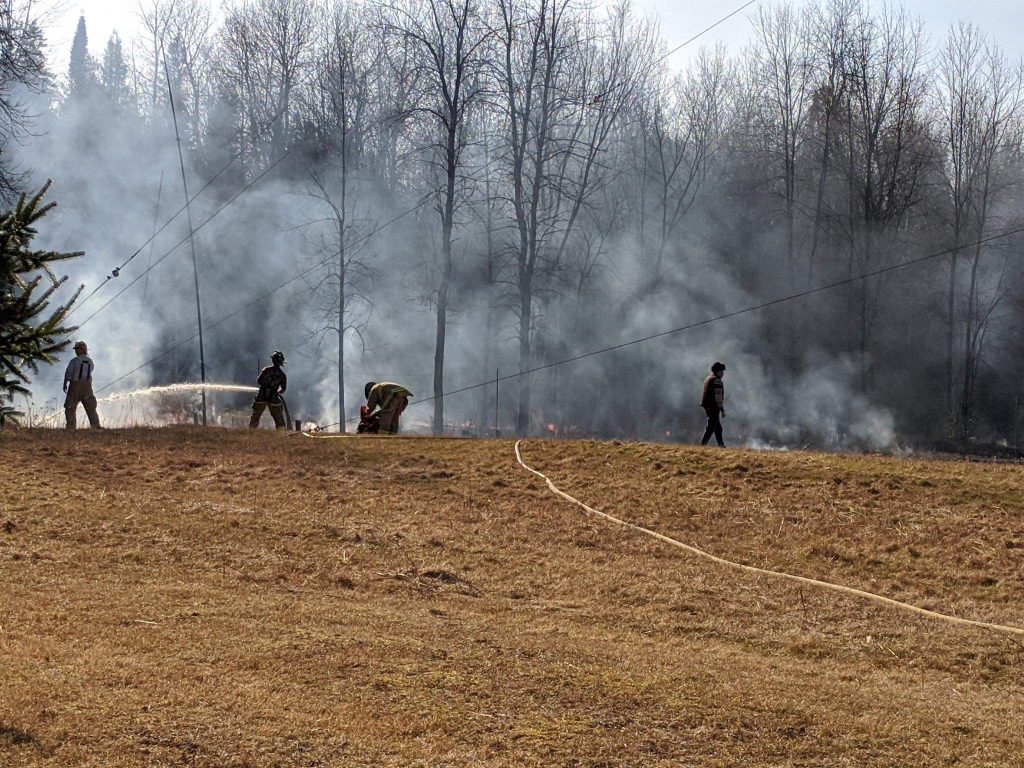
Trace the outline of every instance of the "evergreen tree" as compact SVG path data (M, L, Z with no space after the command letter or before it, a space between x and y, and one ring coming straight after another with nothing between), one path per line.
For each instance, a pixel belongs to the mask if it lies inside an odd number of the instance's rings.
M26 370L36 372L40 362L52 363L69 342L68 337L76 328L63 325L65 318L80 294L81 288L66 302L50 308L55 293L68 277L57 277L50 267L54 263L84 255L80 252L66 253L30 249L37 232L36 224L56 203L43 204L43 199L50 185L48 181L39 192L30 198L22 195L14 209L0 214L0 422L6 417L15 418L20 414L10 406L14 395L28 393L24 386L29 380Z
M129 99L127 79L127 66L124 59L121 40L115 31L107 43L100 72L100 81L106 98L115 112L119 112Z
M68 73L69 79L69 93L71 97L88 98L94 93L97 82L95 62L88 52L88 39L85 18L83 14L79 20L72 46Z

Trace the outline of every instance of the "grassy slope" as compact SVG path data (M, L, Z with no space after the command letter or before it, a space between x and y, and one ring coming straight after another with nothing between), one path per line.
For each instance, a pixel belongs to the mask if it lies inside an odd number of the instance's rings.
M268 433L162 430L94 433L0 432L0 765L789 766L1018 765L1024 746L1024 645L988 632L948 626L846 597L732 572L586 516L515 465L511 442L353 439L317 441ZM849 584L964 617L1024 624L1024 480L1017 466L695 449L637 444L526 442L524 458L581 500L725 557Z

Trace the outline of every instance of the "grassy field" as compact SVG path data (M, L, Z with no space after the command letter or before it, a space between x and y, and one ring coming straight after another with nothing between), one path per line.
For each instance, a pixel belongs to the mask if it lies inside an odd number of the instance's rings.
M517 466L511 441L352 438L325 440L261 433L169 429L93 432L3 431L0 447L0 766L1021 766L1024 753L1024 644L1003 634L945 624L861 600L726 569L590 516L551 494L542 481ZM966 618L1024 626L1024 475L1019 465L717 450L629 443L526 441L523 458L581 501L731 560L846 584Z

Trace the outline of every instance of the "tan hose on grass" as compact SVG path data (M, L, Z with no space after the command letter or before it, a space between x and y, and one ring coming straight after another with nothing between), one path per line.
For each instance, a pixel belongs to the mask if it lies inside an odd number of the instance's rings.
M520 450L521 440L515 444L515 452L518 463L525 469L543 479L552 492L581 507L592 514L619 525L633 530L721 565L747 572L822 588L859 597L880 604L952 624L978 627L1024 638L1024 628L966 619L925 609L883 596L854 588L806 577L746 565L721 558L646 528L620 519L591 507L559 489L545 474L528 466L523 460Z

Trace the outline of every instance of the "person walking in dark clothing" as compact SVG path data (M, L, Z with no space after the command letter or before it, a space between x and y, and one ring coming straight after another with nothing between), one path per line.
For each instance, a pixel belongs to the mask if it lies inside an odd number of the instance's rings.
M283 412L284 405L282 396L287 389L287 377L282 368L285 361L284 354L276 350L271 357L272 365L262 369L257 380L258 391L253 403L249 427L253 429L258 428L262 414L268 407L278 430L287 428Z
M721 420L725 417L724 402L724 385L723 378L726 367L723 363L716 361L711 368L711 374L704 381L700 406L701 405L708 417L708 422L706 430L701 441L701 445L707 445L714 434L719 446L725 447Z

